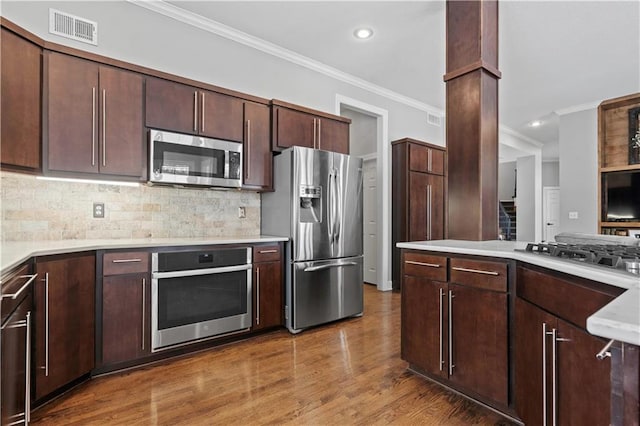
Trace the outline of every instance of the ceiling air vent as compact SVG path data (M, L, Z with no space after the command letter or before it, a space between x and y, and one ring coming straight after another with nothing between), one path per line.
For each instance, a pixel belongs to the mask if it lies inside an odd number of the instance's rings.
M438 115L432 113L428 113L427 116L427 120L428 124L429 124L439 127L442 125L442 117Z
M86 19L53 9L49 9L49 29L50 33L58 35L78 41L90 44L97 45L97 23Z

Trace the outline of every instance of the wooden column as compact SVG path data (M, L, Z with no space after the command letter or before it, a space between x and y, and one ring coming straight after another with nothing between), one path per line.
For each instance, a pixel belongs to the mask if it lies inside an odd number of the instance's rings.
M446 6L446 73L444 77L446 84L446 141L448 157L448 239L485 240L498 239L498 190L497 186L498 154L498 80L501 76L498 66L498 1L472 1L448 0Z

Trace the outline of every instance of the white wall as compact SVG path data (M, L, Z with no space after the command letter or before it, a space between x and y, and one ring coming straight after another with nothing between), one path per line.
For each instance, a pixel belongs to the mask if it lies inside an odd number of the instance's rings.
M356 156L361 156L376 153L377 145L377 130L378 126L376 117L361 113L350 109L342 108L340 115L347 117L352 119L350 130L350 154Z
M598 216L597 211L598 184L597 155L597 110L596 108L560 116L559 143L560 149L559 185L561 189L560 212L560 232L574 232L597 233ZM578 219L569 219L569 212L578 212Z
M515 161L511 162L499 163L498 180L498 199L502 201L503 200L512 200L514 193L516 173L516 168L517 166Z
M542 184L543 188L548 186L555 187L559 186L559 161L544 161L542 164Z
M535 174L536 160L535 156L524 156L517 159L517 192L516 203L517 239L521 241L536 241L536 209L535 205L536 193Z

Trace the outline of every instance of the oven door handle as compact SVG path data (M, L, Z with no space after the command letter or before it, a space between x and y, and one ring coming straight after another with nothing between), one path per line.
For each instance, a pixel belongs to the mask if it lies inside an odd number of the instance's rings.
M207 275L225 273L234 272L253 269L251 264L249 264L235 266L214 268L194 270L185 270L166 272L156 272L152 273L152 279L158 279L173 278L195 276Z

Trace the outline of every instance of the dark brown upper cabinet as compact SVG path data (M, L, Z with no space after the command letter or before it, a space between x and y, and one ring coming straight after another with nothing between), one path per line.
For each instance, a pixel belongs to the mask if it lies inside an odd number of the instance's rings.
M244 129L243 116L243 99L210 91L200 89L187 85L157 78L147 78L146 89L146 127L160 129L209 137L239 142L243 142Z
M144 131L142 119L143 79L139 74L54 52L46 52L45 57L46 78L45 82L46 150L46 170L49 174L64 173L101 174L120 177L142 179L146 176Z
M40 47L2 27L0 39L2 60L0 73L1 85L1 130L0 157L3 167L23 169L37 171L41 169L41 111L42 51Z
M276 100L272 100L272 142L274 151L281 151L292 146L299 146L349 154L349 129L350 119L320 112L299 106Z
M272 188L272 156L270 134L270 108L266 105L250 102L244 102L244 124L245 130L243 142L244 169L243 182L243 187L249 189L268 190Z

